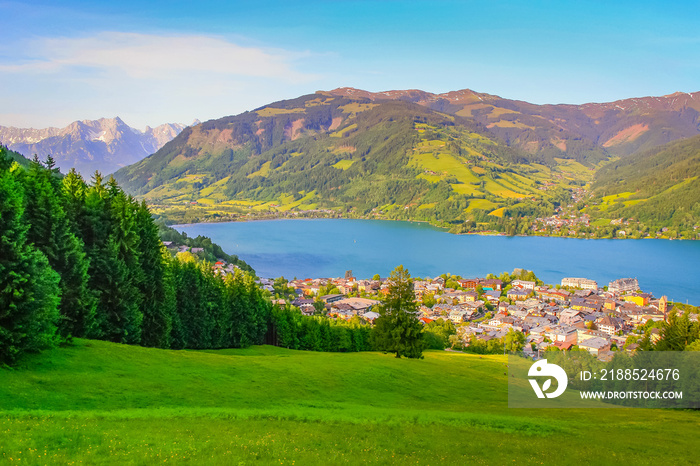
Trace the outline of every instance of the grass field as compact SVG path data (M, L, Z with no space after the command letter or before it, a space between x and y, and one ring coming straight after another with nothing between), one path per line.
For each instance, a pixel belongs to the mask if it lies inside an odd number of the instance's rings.
M275 108L267 107L257 111L257 114L262 117L270 117L289 114L300 113L304 112L304 109L300 108L291 109Z
M357 114L371 109L378 106L378 104L364 104L356 102L339 107L344 113L348 113L353 116Z
M606 211L612 205L617 202L624 202L624 200L635 194L631 192L623 192L621 193L605 196L601 198L601 203L597 208L601 211Z
M505 209L505 207L501 207L490 212L489 214L500 218L503 217Z
M487 125L488 128L491 128L495 126L499 127L508 128L533 129L536 129L533 127L525 124L521 122L516 121L500 120ZM505 113L510 113L509 111Z
M623 409L529 410L507 408L506 358L432 351L422 360L397 359L380 353L310 353L263 346L239 350L203 351L166 351L77 339L74 345L31 357L18 370L0 369L0 457L5 464L151 464L168 462L207 464L436 464L573 463L696 464L700 414L688 411Z
M354 162L354 160L341 160L332 166L335 168L343 170L350 168Z
M469 201L469 205L465 211L470 212L475 209L490 210L494 209L497 205L490 201L485 199L474 199Z
M417 176L432 182L436 182L448 176L453 176L462 183L451 186L455 191L464 194L475 194L479 191L471 183L480 181L478 177L461 161L456 157L448 153L416 152L411 155L411 164L421 169L429 170L437 174L434 175L422 173ZM429 151L431 146L440 147L445 144L440 141L428 141L424 145L419 146L419 150Z
M251 173L246 177L251 178L252 178L256 176L267 176L270 170L271 161L267 161L261 165L260 169L255 172Z
M354 123L341 129L337 131L333 132L328 135L331 137L340 138L344 137L350 133L357 128L357 124Z

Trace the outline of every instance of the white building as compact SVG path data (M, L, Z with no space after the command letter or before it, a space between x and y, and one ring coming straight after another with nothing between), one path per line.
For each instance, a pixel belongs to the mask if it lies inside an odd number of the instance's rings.
M639 284L637 278L623 278L617 280L611 281L608 286L608 291L612 293L620 293L639 290Z
M561 282L561 287L567 287L578 288L596 291L598 290L598 285L596 281L584 278L573 278L569 277L567 278L563 278Z

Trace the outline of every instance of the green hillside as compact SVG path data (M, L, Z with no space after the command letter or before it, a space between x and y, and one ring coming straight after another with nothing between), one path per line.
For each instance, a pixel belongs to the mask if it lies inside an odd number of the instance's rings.
M75 344L31 357L15 370L0 369L0 430L3 434L0 455L4 463L35 464L105 463L146 464L169 462L207 464L349 464L368 463L396 464L535 463L576 463L695 464L698 414L690 411L617 409L524 410L507 408L506 368L503 356L482 356L432 351L422 360L399 359L379 353L322 353L294 351L271 347L213 351L174 351L153 349L78 339Z
M467 91L436 95L418 91L395 91L377 94L351 89L339 89L278 102L242 114L209 121L187 129L155 154L116 173L116 178L128 191L146 199L154 212L172 223L307 216L332 216L425 221L459 232L494 231L510 234L551 234L582 237L616 237L620 231L635 237L654 236L660 229L665 237L695 238L700 219L697 171L698 130L693 95L633 99L605 104L540 106ZM552 231L545 219L556 215L568 220L565 226Z
M147 199L158 213L163 213L172 221L188 221L249 216L282 215L292 212L326 210L348 215L454 223L463 220L474 209L493 211L526 199L549 200L554 187L566 188L583 183L593 175L585 167L569 158L562 162L510 148L482 126L471 119L435 111L413 103L397 100L374 102L319 93L273 104L255 111L211 121L185 131L155 154L139 163L116 172L116 177L126 189Z
M665 227L677 231L692 231L700 222L700 136L668 144L655 149L638 153L611 163L598 172L592 185L592 192L595 196L589 211L593 216L611 219L619 218L634 219L645 224L647 228L645 234L652 233Z
M10 150L3 146L6 151L7 155L11 158L10 159L16 162L20 165L25 167L29 167L30 160L26 158L21 154L17 152Z

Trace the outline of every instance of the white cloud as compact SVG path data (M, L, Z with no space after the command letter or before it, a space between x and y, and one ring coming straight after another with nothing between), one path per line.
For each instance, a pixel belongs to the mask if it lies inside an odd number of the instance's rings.
M34 41L29 47L35 57L22 63L0 64L0 71L9 72L52 73L61 72L67 68L84 67L107 71L120 70L129 77L140 79L177 79L181 74L208 73L236 76L272 78L294 83L314 80L316 76L299 72L292 68L293 62L309 54L240 46L222 38L197 35L159 35L117 32L104 32L91 37L71 38L44 38Z
M103 32L89 37L73 38L42 38L19 44L8 53L0 53L0 111L0 124L15 126L64 126L73 120L120 116L133 125L140 127L168 122L191 122L195 117L204 120L238 113L275 101L314 91L327 71L322 65L327 57L314 53L239 45L223 38L201 35L164 35L114 32Z

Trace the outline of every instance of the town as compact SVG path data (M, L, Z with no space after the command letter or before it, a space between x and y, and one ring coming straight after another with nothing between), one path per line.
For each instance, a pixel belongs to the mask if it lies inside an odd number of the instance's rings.
M656 299L651 294L642 292L636 278L623 278L612 281L602 288L593 280L582 278L563 278L557 286L545 286L532 272L517 269L511 274L505 273L498 277L490 275L485 278L464 278L447 274L434 278L414 278L414 292L419 311L417 318L426 326L441 319L452 324L454 332L449 338L449 349L469 350L470 346L499 342L499 351L504 348L501 342L510 341L509 350L520 350L533 357L544 351L578 349L587 351L601 360L611 360L614 351L636 351L646 330L653 343L661 337L660 328L673 308L666 296ZM388 281L376 275L371 279L356 279L349 270L343 278L310 278L287 281L283 279L261 279L261 286L270 292L275 304L296 306L305 315L325 316L331 319L360 320L370 324L379 316L377 308L388 291ZM690 319L698 320L695 313Z
M615 351L637 351L647 336L649 345L661 339L661 329L675 306L683 306L679 313L688 313L690 321L698 321L698 308L670 302L665 295L658 298L642 291L636 278L619 278L602 287L595 281L584 278L564 277L558 285L546 285L530 271L515 268L512 273L503 272L499 277L491 274L484 278L465 278L447 273L434 278L413 278L413 285L419 320L429 329L440 327L449 334L444 345L447 349L480 352L521 351L534 358L546 351L585 350L603 361L612 359ZM357 279L349 269L342 278L311 278L287 280L283 278L259 278L258 283L275 306L297 308L304 316L320 316L331 319L372 325L379 316L378 308L389 292L388 279L375 275L370 279ZM203 249L164 241L164 246L182 260L195 260L195 256L213 269L214 273L223 277L236 273L239 267L220 258L213 264L207 262Z

